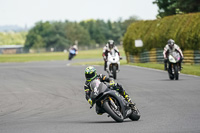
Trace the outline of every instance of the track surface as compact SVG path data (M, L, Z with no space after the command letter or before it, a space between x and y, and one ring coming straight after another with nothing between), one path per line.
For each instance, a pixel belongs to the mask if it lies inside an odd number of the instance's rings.
M139 121L133 122L127 119L122 123L117 123L111 118L104 114L102 116L96 115L94 108L90 110L89 105L85 99L84 88L84 70L87 66L71 66L68 61L52 61L48 62L11 63L0 64L0 133L75 133L73 132L82 133L113 133L166 133L200 133L200 77L185 75L181 74L179 81L170 81L168 78L167 72L129 66L121 66L121 70L116 81L117 82L121 83L137 105L141 113L141 118ZM103 70L103 66L96 66L98 73L106 74Z

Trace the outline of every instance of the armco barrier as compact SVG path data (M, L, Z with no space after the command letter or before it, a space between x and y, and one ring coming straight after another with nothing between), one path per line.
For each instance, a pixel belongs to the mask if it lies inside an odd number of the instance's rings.
M194 53L194 63L196 64L200 64L200 51L195 50Z
M143 63L150 62L149 57L149 52L147 51L140 54L140 62Z
M127 61L127 62L136 63L141 63L152 62L163 63L164 58L163 57L163 50L158 50L154 49L150 51L141 52L139 56L133 55L128 54L130 53L126 53ZM186 64L200 64L200 51L198 50L192 51L194 50L185 50L187 51L183 51L184 58L183 63Z

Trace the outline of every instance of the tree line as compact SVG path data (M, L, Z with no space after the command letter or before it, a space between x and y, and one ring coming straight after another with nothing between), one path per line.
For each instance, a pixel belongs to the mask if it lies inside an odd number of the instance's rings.
M159 7L157 8L159 8L157 17L160 18L160 17L163 18L163 17L177 14L182 14L191 13L200 12L200 0L156 0L152 3L155 4Z
M30 29L26 37L25 45L25 49L38 49L45 48L47 51L53 48L57 51L61 51L62 50L67 49L77 41L78 42L78 46L82 48L93 48L97 46L101 46L106 44L107 40L111 39L115 40L116 44L119 44L122 40L128 26L132 23L139 20L138 19L138 18L133 16L128 19L123 21L120 19L117 21L111 22L110 20L106 21L102 20L87 20L79 22L75 22L67 21L63 22L53 21L54 22L48 21L43 22L41 21L36 23L34 27Z

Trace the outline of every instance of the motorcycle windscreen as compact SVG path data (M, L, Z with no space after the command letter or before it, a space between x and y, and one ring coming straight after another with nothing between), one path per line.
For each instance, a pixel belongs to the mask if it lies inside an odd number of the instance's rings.
M179 61L180 59L180 54L177 52L176 51L172 52L169 56L169 61L173 63L175 63Z
M69 51L71 54L76 54L76 51L72 49Z
M94 99L100 94L104 92L106 92L104 91L108 88L107 87L104 83L100 82L100 80L98 79L96 79L92 81L90 85L91 91L92 89L90 96L93 100Z
M110 52L111 56L115 57L117 53L116 52L113 48Z

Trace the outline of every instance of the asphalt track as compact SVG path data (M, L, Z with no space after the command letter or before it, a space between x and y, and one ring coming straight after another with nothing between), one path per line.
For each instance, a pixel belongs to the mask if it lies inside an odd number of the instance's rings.
M94 108L89 109L89 105L85 99L85 96L83 88L84 82L84 70L87 66L71 66L68 61L50 61L48 62L9 63L4 63L0 64L0 133L83 133L135 133L200 133L200 77L181 74L179 81L170 81L166 72L150 69L128 66L121 66L121 71L119 72L117 82L121 83L136 103L141 113L141 119L138 121L131 121L127 119L122 123L117 123L111 118L104 114L101 116L96 114ZM96 66L98 73L106 74L103 70L103 66ZM75 62L81 60L73 60Z

